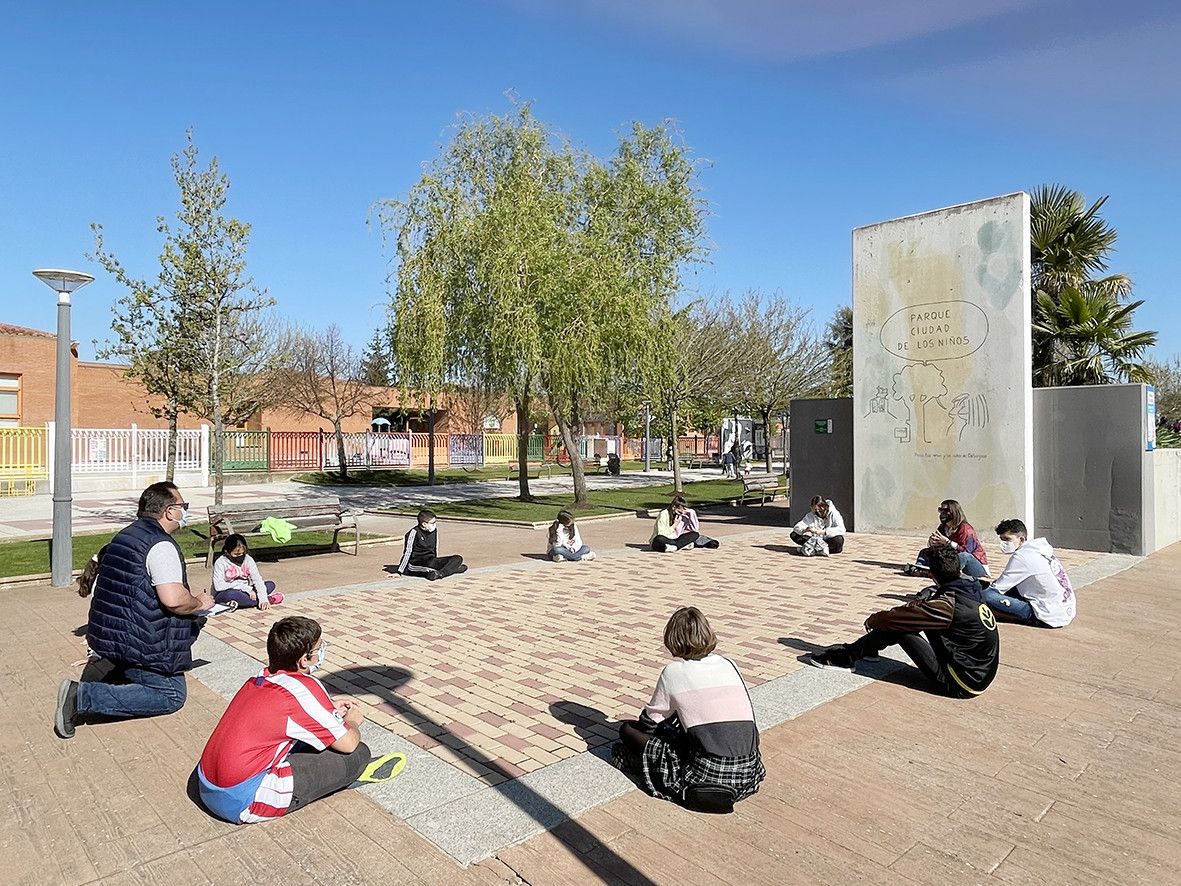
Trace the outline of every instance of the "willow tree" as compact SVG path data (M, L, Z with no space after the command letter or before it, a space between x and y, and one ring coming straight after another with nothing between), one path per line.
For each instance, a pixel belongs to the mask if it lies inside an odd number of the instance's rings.
M618 144L615 154L605 161L571 155L573 186L568 191L566 259L557 269L549 303L542 317L543 385L565 447L570 451L576 504L587 503L586 482L575 438L585 402L610 400L612 389L643 375L660 377L662 343L668 334L673 299L680 290L683 267L703 256L704 206L696 180L696 163L670 123L649 127L635 123Z
M563 216L571 171L568 152L556 148L550 135L525 104L512 115L461 119L448 143L405 198L377 203L377 217L396 262L392 300L392 339L403 382L433 397L458 380L484 389L510 391L517 417L519 457L526 459L531 416L541 370L540 322L548 301L555 268L563 259ZM519 499L530 500L527 470L519 471Z

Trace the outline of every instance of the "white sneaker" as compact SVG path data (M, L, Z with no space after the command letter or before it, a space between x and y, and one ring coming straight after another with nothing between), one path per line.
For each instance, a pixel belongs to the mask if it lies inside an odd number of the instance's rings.
M555 553L556 554L551 554L550 558L553 562L558 563L562 562L565 558Z
M592 551L591 551L580 557L580 560L585 561L590 561L596 559L596 554Z

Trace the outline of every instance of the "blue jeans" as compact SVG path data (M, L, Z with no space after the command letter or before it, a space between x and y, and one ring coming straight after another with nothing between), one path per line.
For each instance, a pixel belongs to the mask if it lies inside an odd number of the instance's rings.
M174 713L182 707L186 699L186 686L184 673L168 676L129 666L118 666L101 682L79 682L77 696L77 711L80 716L92 714L111 717L132 718Z
M562 557L568 561L576 561L586 554L590 552L590 548L584 544L578 551L572 552L567 548L563 546L558 546L550 549L551 556L555 554Z
M1044 624L1038 620L1031 605L1013 591L1002 593L990 587L986 587L983 593L983 599L995 613L1001 615L1003 620L1030 626L1041 626Z
M963 550L957 553L961 571L971 577L976 578L986 577L988 573L983 564L971 554ZM921 550L916 560L916 566L929 571L928 549Z

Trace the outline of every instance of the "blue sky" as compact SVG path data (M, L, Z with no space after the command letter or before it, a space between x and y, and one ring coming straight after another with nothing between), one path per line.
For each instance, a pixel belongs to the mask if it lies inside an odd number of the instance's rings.
M93 247L90 222L102 222L110 248L138 275L153 276L159 247L154 217L175 212L176 194L168 163L190 125L204 154L216 154L232 180L230 212L254 225L249 270L278 301L285 317L317 327L336 321L357 346L384 320L386 260L367 218L372 201L405 194L460 112L505 112L507 90L534 103L536 114L591 151L607 155L627 122L674 118L704 165L700 177L709 206L710 262L688 277L697 292L779 288L812 305L819 321L850 296L850 230L857 225L1058 181L1094 196L1110 194L1106 214L1122 235L1112 269L1131 274L1145 303L1137 325L1160 330L1159 355L1181 352L1174 208L1181 200L1181 60L1181 9L1171 2L1086 0L728 0L493 0L421 4L382 2L59 3L50 5L4 1L0 13L0 321L51 330L54 322L53 296L28 272L43 265L88 268L99 278L77 298L73 329L85 359L106 335L117 286L84 257Z

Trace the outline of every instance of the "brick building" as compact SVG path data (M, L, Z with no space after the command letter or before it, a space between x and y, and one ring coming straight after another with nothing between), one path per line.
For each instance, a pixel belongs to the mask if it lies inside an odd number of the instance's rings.
M55 417L56 334L0 322L0 426L42 427ZM133 423L142 428L164 428L168 422L152 415L151 407L162 403L161 398L150 397L137 381L128 378L124 365L78 360L76 345L72 347L72 425L77 428L129 428ZM367 402L360 412L342 422L347 432L368 431L375 416L391 416L395 423L405 422L407 430L426 431L425 397L403 397L396 388L368 387ZM267 408L249 419L246 428L284 430L331 430L331 422L284 408ZM441 432L475 430L458 426L445 399L436 410L436 431ZM515 434L515 418L511 413L501 419L498 430ZM198 428L204 421L199 418L181 415L180 428Z

